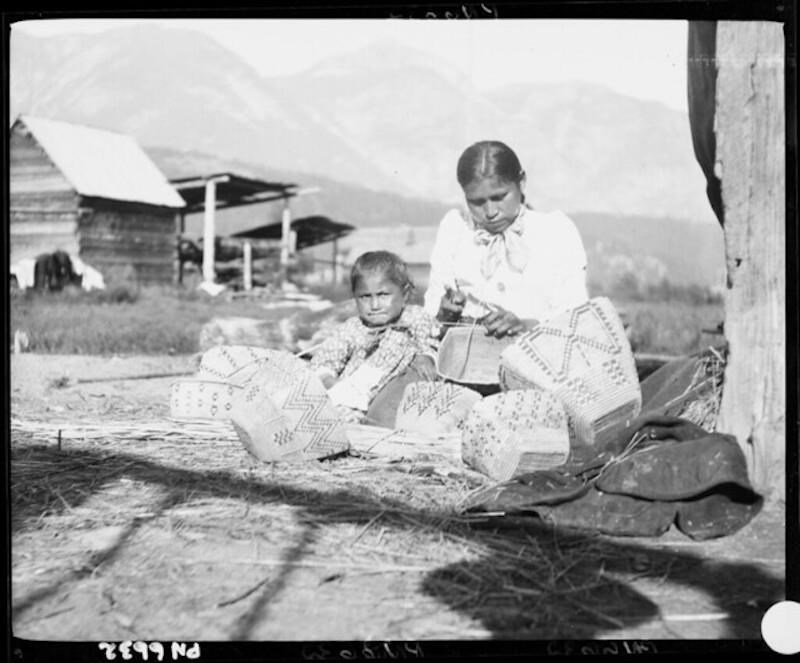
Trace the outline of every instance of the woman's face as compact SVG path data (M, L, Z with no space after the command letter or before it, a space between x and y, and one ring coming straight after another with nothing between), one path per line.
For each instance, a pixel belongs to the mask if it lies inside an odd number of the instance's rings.
M520 211L525 182L524 175L519 184L500 179L496 175L491 177L475 180L463 188L467 204L471 214L477 225L492 233L501 233L513 223Z
M357 280L353 293L359 316L364 323L369 326L380 326L394 321L402 313L409 295L398 285L379 272L369 272L364 274Z

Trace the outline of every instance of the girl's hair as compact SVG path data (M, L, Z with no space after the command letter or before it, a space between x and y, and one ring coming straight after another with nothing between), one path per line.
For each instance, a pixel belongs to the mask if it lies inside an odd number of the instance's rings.
M388 251L379 250L364 253L357 258L351 269L351 289L354 291L358 280L368 273L373 273L377 272L383 274L388 280L397 285L405 292L409 292L414 289L414 285L409 275L406 263L397 255Z
M524 172L517 156L511 148L499 141L480 141L467 148L462 154L458 161L457 168L457 179L462 188L477 180L489 177L495 176L504 181L519 184L524 176Z

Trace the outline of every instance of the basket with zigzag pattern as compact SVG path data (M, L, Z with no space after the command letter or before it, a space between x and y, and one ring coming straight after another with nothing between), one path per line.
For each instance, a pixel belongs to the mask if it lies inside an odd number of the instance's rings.
M621 321L611 301L603 297L596 297L582 305L540 324L520 337L503 352L501 359L501 388L506 390L535 386L545 389L558 397L564 405L578 443L592 445L603 444L641 412L641 392L634 358Z
M216 374L207 368L227 376L228 380L185 379L172 382L170 394L170 411L173 419L230 419L245 449L261 461L302 461L327 457L349 450L349 443L342 422L321 381L302 361L285 352L262 349L255 358L245 351L224 352L214 347L213 354L201 367L206 367L197 374L201 379Z
M480 394L463 386L444 382L427 382L421 381L411 383L406 386L397 413L395 428L406 431L422 433L431 436L438 436L458 432L471 408L482 398Z

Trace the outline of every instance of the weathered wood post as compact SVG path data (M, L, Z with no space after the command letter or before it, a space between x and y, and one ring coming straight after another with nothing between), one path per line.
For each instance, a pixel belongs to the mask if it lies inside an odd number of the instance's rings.
M216 198L216 181L213 179L208 179L205 184L204 215L203 256L202 272L203 276L203 281L209 283L214 283L215 279L215 220Z
M287 281L288 275L288 267L290 251L291 237L291 213L289 203L290 199L287 195L284 200L284 207L282 213L281 238L280 269L281 272L280 277L281 284Z
M728 284L725 300L725 334L730 347L717 430L735 435L746 455L752 482L762 494L785 498L786 399L785 382L786 341L785 332L785 171L784 48L782 24L766 22L718 22L716 38L717 81L715 115L716 151L715 171L721 182Z
M252 245L250 241L245 241L243 245L243 286L245 291L248 291L252 289Z
M332 242L332 285L336 285L338 282L338 242L335 237Z

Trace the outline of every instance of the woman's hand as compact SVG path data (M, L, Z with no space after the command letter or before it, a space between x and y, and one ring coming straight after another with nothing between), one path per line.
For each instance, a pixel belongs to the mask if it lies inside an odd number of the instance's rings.
M446 286L445 293L441 299L439 311L437 315L438 320L444 322L450 322L458 320L461 316L467 300L466 295L462 292Z
M410 368L415 370L423 380L434 381L437 377L434 358L429 355L423 354L416 354L409 367Z
M495 310L483 317L480 321L486 329L487 334L497 338L501 338L505 336L512 336L524 332L527 328L526 324L511 312L495 306Z

